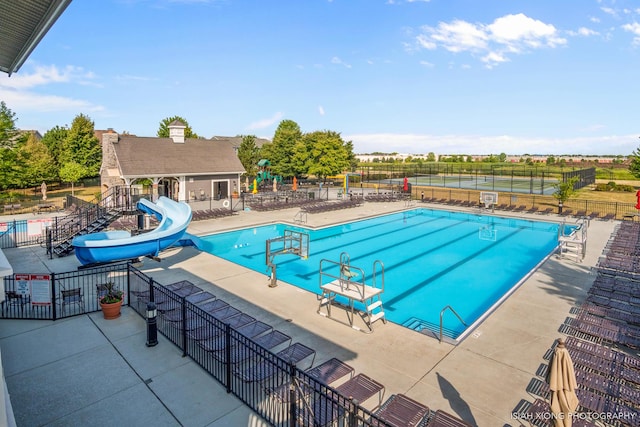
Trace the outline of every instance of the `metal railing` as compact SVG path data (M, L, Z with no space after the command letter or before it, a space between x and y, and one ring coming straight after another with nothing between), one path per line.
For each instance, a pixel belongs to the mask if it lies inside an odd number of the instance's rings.
M447 305L441 310L440 315L440 324L439 337L439 341L441 344L443 337L443 316L446 310L450 310L458 319L464 326L468 326L467 325L458 313L449 305Z

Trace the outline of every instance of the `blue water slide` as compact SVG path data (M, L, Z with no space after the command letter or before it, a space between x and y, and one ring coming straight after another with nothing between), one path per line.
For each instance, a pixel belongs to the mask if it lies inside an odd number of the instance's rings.
M160 197L156 203L143 198L136 204L139 210L153 216L160 222L157 227L147 232L136 235L132 235L127 231L118 230L94 233L75 237L72 242L77 259L84 265L132 259L143 256L156 256L163 250L179 241L183 237L192 218L191 208L188 204L176 202L166 197Z

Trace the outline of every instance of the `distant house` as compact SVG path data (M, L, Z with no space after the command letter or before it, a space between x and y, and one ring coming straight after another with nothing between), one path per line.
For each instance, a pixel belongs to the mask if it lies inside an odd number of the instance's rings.
M145 183L151 183L153 197L166 196L178 201L185 201L197 199L225 199L240 191L240 177L245 171L229 138L203 139L184 138L185 124L176 120L169 125L170 138L148 137L140 137L132 135L120 135L112 130L102 133L102 149L103 155L100 174L103 193L116 185L141 186Z

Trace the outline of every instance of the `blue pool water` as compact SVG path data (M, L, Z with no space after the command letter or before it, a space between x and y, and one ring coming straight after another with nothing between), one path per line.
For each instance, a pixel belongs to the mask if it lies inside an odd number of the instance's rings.
M449 304L470 326L479 319L557 247L559 224L555 223L425 209L417 209L314 230L282 224L254 227L202 237L206 251L217 256L264 274L265 280L255 286L267 286L265 255L266 240L280 236L286 228L310 234L309 257L305 260L293 255L280 255L275 258L278 279L320 295L319 268L322 258L338 262L343 251L349 253L351 264L365 270L365 282L370 285L373 263L379 259L384 265L384 293L382 297L386 317L389 321L419 330L423 328L439 331L440 311ZM444 317L444 327L448 336L456 338L466 329L450 311Z

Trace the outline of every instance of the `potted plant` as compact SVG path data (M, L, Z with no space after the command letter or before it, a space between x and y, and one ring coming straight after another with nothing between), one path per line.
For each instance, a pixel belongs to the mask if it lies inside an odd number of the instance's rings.
M114 319L120 316L120 312L123 301L123 291L119 290L113 282L108 282L102 285L99 285L99 302L105 319Z

